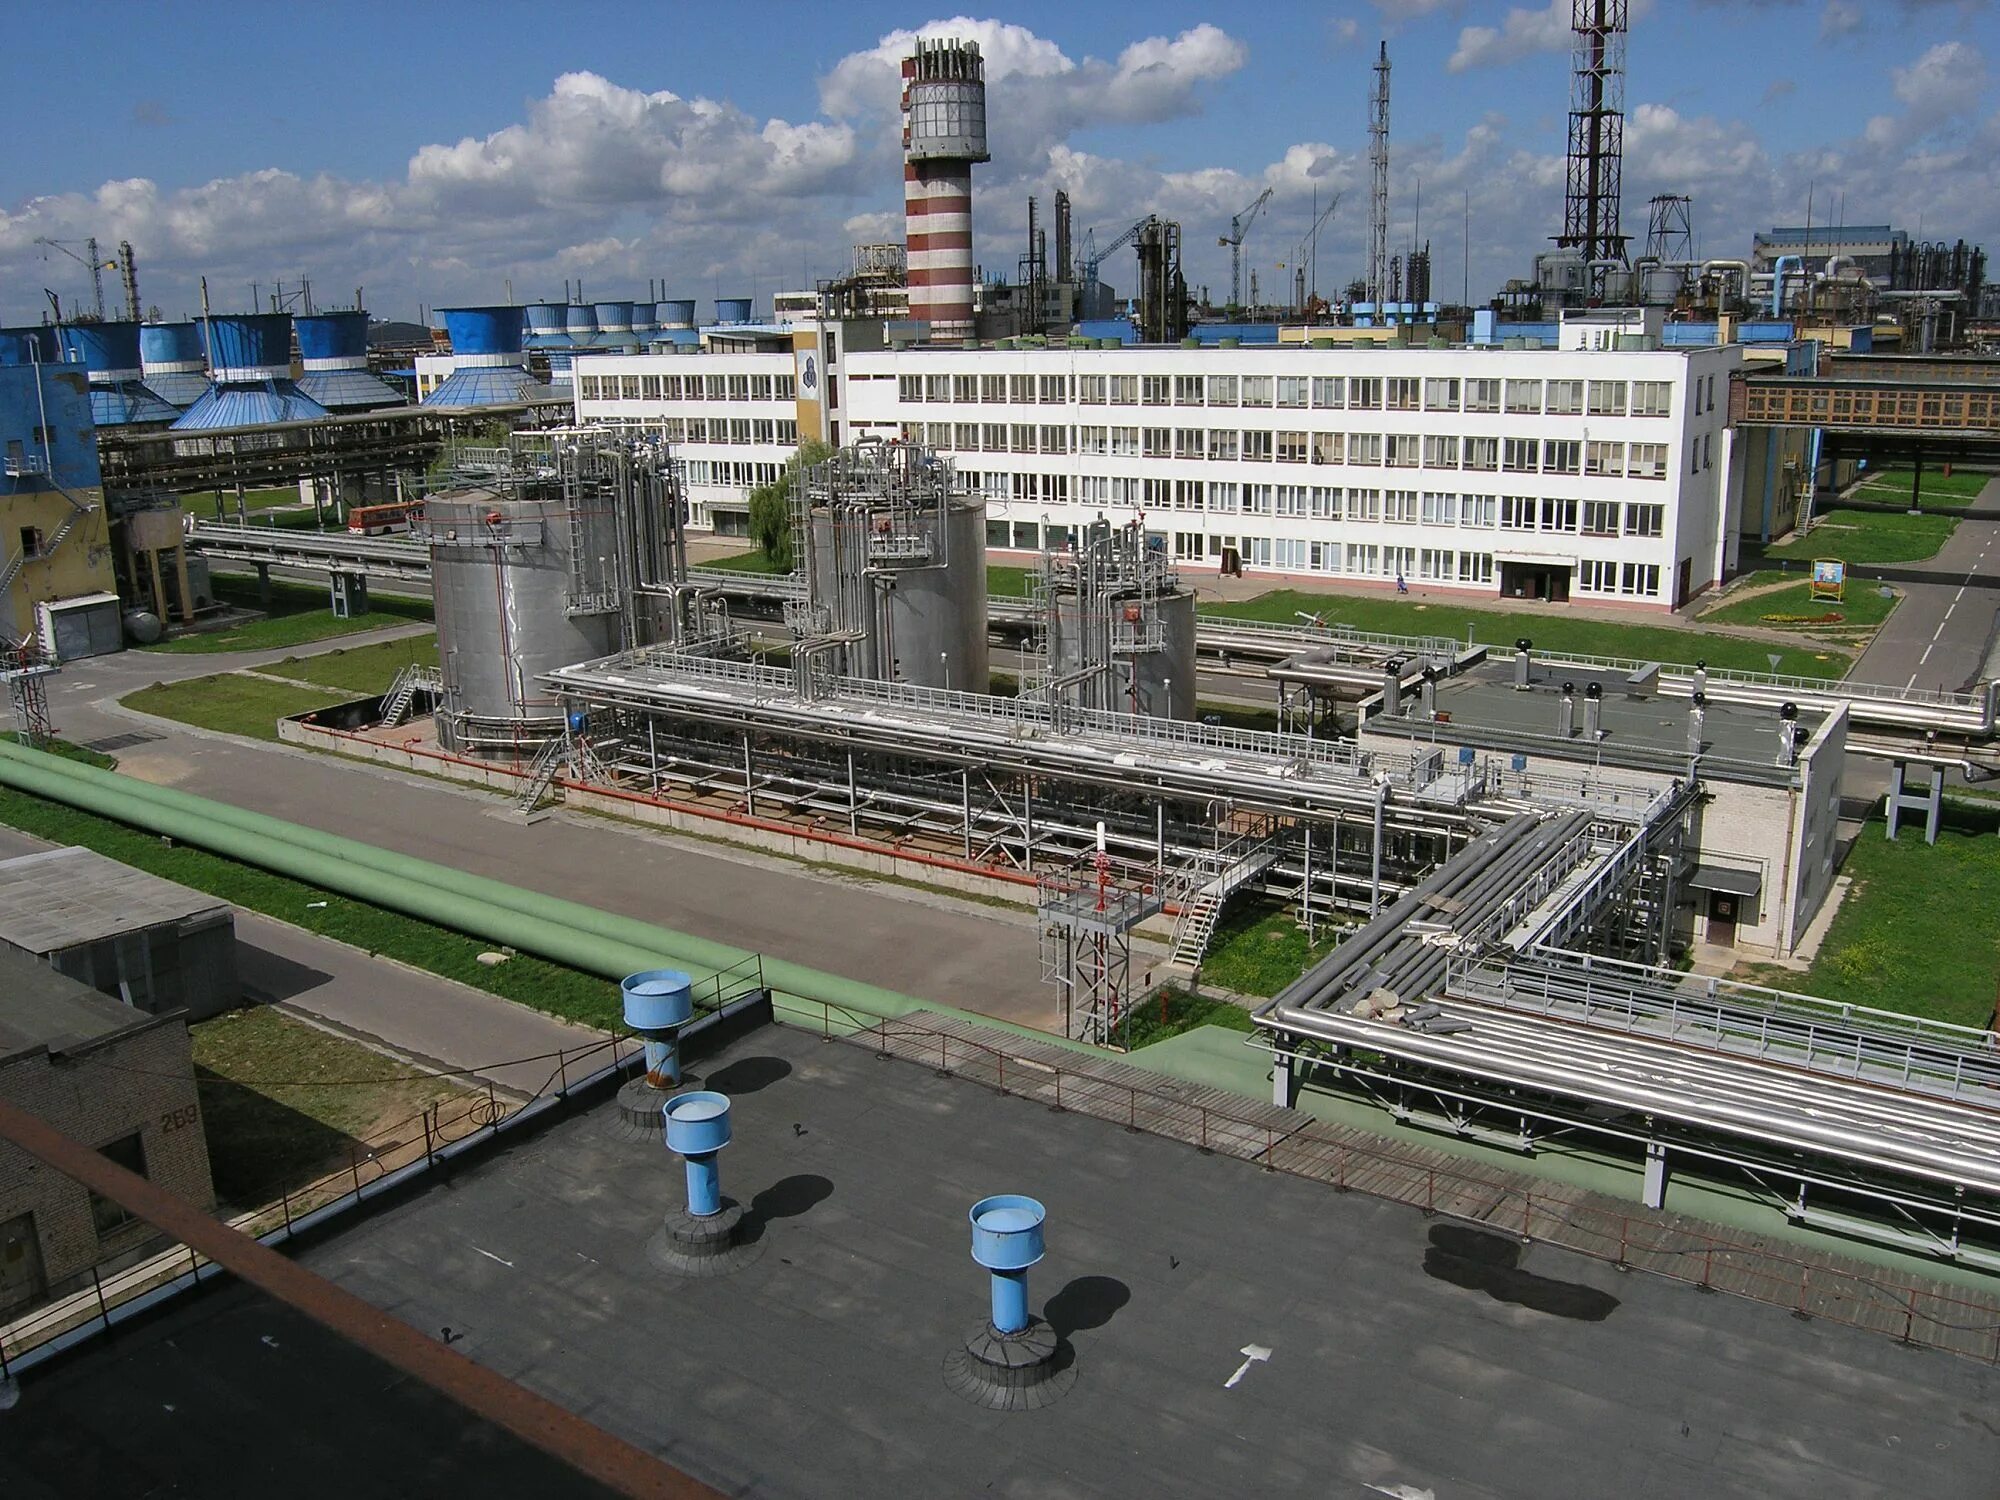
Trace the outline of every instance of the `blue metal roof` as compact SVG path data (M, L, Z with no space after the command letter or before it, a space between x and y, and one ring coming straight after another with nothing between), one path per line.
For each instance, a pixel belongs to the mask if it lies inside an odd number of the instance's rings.
M141 365L139 325L135 322L108 322L61 325L57 329L65 362L81 363L90 371L138 371Z
M106 383L91 382L88 389L93 419L98 427L174 422L181 413L138 380L124 380Z
M323 405L301 394L289 381L272 380L261 385L241 384L214 386L173 424L173 431L206 430L324 418L331 414Z
M699 331L691 327L662 327L647 336L648 347L655 348L669 345L679 347L698 347L700 342Z
M207 375L195 370L183 371L149 371L143 376L146 389L182 412L194 405L211 388Z
M306 372L295 384L298 392L331 411L408 405L404 396L365 368Z
M518 404L540 394L540 389L527 370L519 366L480 366L455 370L447 380L422 400L424 407L465 407Z

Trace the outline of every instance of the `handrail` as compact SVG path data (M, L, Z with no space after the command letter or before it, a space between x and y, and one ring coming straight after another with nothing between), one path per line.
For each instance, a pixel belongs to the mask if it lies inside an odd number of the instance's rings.
M1436 1166L1388 1143L1356 1143L1345 1130L1278 1107L1224 1107L1104 1076L1113 1059L1079 1051L1075 1066L952 1035L906 1019L863 1018L839 1006L820 1005L820 1035L870 1048L880 1056L905 1058L1005 1094L1025 1094L1058 1108L1148 1131L1346 1191L1357 1191L1572 1250L1602 1261L1894 1337L1901 1341L2000 1363L2000 1299L1951 1296L1893 1274L1817 1264L1774 1248L1711 1235L1640 1214L1614 1213L1561 1184L1542 1192L1478 1170ZM787 1007L818 1004L787 996Z

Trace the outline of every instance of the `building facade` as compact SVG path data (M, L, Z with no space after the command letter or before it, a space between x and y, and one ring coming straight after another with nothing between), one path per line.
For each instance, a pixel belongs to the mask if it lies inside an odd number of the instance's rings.
M0 644L16 642L38 633L37 605L115 594L116 587L86 375L81 366L21 364L0 367L0 529Z
M1666 350L1580 328L1559 348L857 348L836 359L822 330L826 405L808 413L795 373L810 339L792 352L579 360L578 419L637 423L664 431L686 462L694 525L734 531L745 488L773 475L799 436L911 438L949 454L987 501L989 548L1023 553L1064 545L1087 522L1141 517L1184 568L1505 596L1672 608L1720 581L1733 558L1727 385L1741 358L1738 346ZM791 395L802 403L789 425L779 410Z
M0 1097L199 1208L212 1207L214 1197L187 1026L182 1013L150 1015L99 995L88 987L13 951L0 950ZM0 1314L73 1289L96 1266L140 1254L157 1240L151 1227L10 1143L0 1142Z

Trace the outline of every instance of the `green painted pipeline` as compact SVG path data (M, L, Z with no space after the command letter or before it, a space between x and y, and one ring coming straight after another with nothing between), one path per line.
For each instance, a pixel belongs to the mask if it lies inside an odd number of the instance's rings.
M647 967L676 967L703 975L734 968L753 957L745 950L532 891L55 756L0 741L0 783L174 837L181 842L532 953L583 971L617 978ZM761 962L766 985L806 1000L881 1017L944 1007L791 962L766 958Z
M437 887L421 879L405 878L359 867L350 860L250 834L214 819L79 782L11 759L0 765L0 784L171 837L176 841L495 943L509 945L571 968L615 980L649 967L689 968L689 958L660 942L647 945L615 942L564 925Z

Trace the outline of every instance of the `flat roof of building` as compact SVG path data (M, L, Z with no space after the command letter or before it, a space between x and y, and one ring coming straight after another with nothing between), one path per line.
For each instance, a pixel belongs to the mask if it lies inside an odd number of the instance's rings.
M65 1051L127 1031L142 1029L157 1023L156 1017L118 1002L24 954L0 946L0 1061L40 1050Z
M763 1496L1260 1494L1506 1496L1544 1493L1799 1496L1970 1493L2000 1457L2000 1435L1980 1420L1991 1374L1973 1362L1911 1353L1890 1340L1680 1285L1216 1155L784 1027L764 1026L695 1064L701 1083L733 1097L734 1142L719 1158L724 1191L748 1206L758 1258L733 1274L689 1280L654 1267L646 1242L683 1196L681 1164L657 1145L615 1137L608 1102L456 1169L440 1183L300 1252L305 1264L422 1329L453 1328L463 1351L728 1492ZM991 1412L947 1389L943 1361L986 1315L986 1277L970 1259L968 1207L995 1192L1028 1192L1048 1205L1047 1258L1030 1273L1029 1300L1070 1346L1075 1386L1039 1412ZM251 1322L237 1339L157 1356L196 1389L210 1367L230 1382L228 1419L260 1446L325 1350L283 1326ZM353 1369L330 1370L323 1399L340 1412L383 1399ZM146 1407L139 1393L172 1389L160 1370L137 1366L105 1412ZM319 1462L371 1463L310 1444L301 1455L316 1476ZM355 1418L349 1434L397 1429ZM241 1372L271 1368L271 1389Z
M31 953L53 953L132 931L228 911L227 903L80 847L64 847L0 861L0 941Z
M1512 657L1482 663L1436 683L1436 708L1450 719L1434 731L1441 741L1464 744L1477 735L1502 747L1646 770L1685 765L1689 757L1692 704L1686 696L1662 694L1655 684L1632 687L1627 668L1595 669L1563 662L1535 661L1528 689L1516 688ZM1702 728L1704 762L1712 774L1727 774L1731 766L1758 773L1753 779L1788 780L1792 772L1779 764L1779 711L1711 702L1705 706ZM1407 689L1399 717L1370 719L1366 728L1430 737L1434 726L1420 718L1418 693ZM1594 681L1600 690L1602 741L1585 740L1586 690ZM1566 741L1559 737L1562 689L1565 683L1574 685L1574 734ZM1798 722L1815 731L1826 715L1801 707Z
M224 1279L22 1378L19 1403L0 1413L0 1492L13 1500L64 1500L80 1496L530 1496L552 1500L592 1500L612 1493L295 1312L233 1279Z

